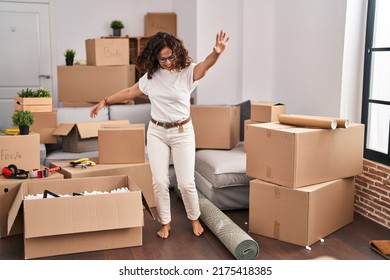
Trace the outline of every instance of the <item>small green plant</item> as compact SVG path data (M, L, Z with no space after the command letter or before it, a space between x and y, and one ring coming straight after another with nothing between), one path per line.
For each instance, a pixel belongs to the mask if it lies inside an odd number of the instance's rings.
M66 49L65 53L64 54L64 55L66 59L71 59L75 57L76 53L76 51L72 49Z
M19 92L17 92L18 96L24 98L38 98L51 97L52 95L50 91L46 89L42 88L38 88L38 89L34 91L34 90L27 88L28 89L23 89Z
M35 97L38 97L47 98L52 96L51 92L49 90L42 88L38 88L35 92Z
M18 96L21 97L25 98L28 97L33 97L35 95L35 91L31 89L27 88L25 89L23 89L19 92L17 92Z
M117 20L113 20L111 23L110 27L113 29L123 29L124 27L123 23L121 22L123 21Z
M23 111L15 111L12 116L12 121L14 125L18 127L23 126L31 126L34 122L34 117L31 111L25 111L21 110Z

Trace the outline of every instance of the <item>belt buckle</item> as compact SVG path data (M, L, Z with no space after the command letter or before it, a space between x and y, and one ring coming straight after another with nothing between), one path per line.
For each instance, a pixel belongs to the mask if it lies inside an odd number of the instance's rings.
M165 123L162 123L163 128L167 129L167 123L163 122Z

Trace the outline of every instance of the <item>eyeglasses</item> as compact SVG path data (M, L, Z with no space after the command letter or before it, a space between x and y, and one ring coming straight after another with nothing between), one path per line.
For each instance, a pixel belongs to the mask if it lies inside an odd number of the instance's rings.
M173 55L168 56L170 57L162 57L158 59L160 63L165 63L166 61L170 61L170 62L174 60L175 58L175 56Z

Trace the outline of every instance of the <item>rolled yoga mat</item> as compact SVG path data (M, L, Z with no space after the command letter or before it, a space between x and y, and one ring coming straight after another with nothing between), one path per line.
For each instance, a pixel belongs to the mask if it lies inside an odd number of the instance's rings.
M258 255L259 251L259 247L256 241L254 240L218 208L198 191L201 215L200 218L205 224L220 240L231 253L239 260L248 260L255 259Z

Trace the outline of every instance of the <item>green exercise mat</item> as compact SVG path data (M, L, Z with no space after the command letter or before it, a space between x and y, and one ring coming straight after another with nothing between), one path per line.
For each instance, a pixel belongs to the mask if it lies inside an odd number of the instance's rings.
M231 253L239 260L246 260L255 259L258 255L259 251L259 247L256 241L252 239L249 235L236 224L225 214L202 194L198 191L201 215L200 218L205 224L220 240Z

